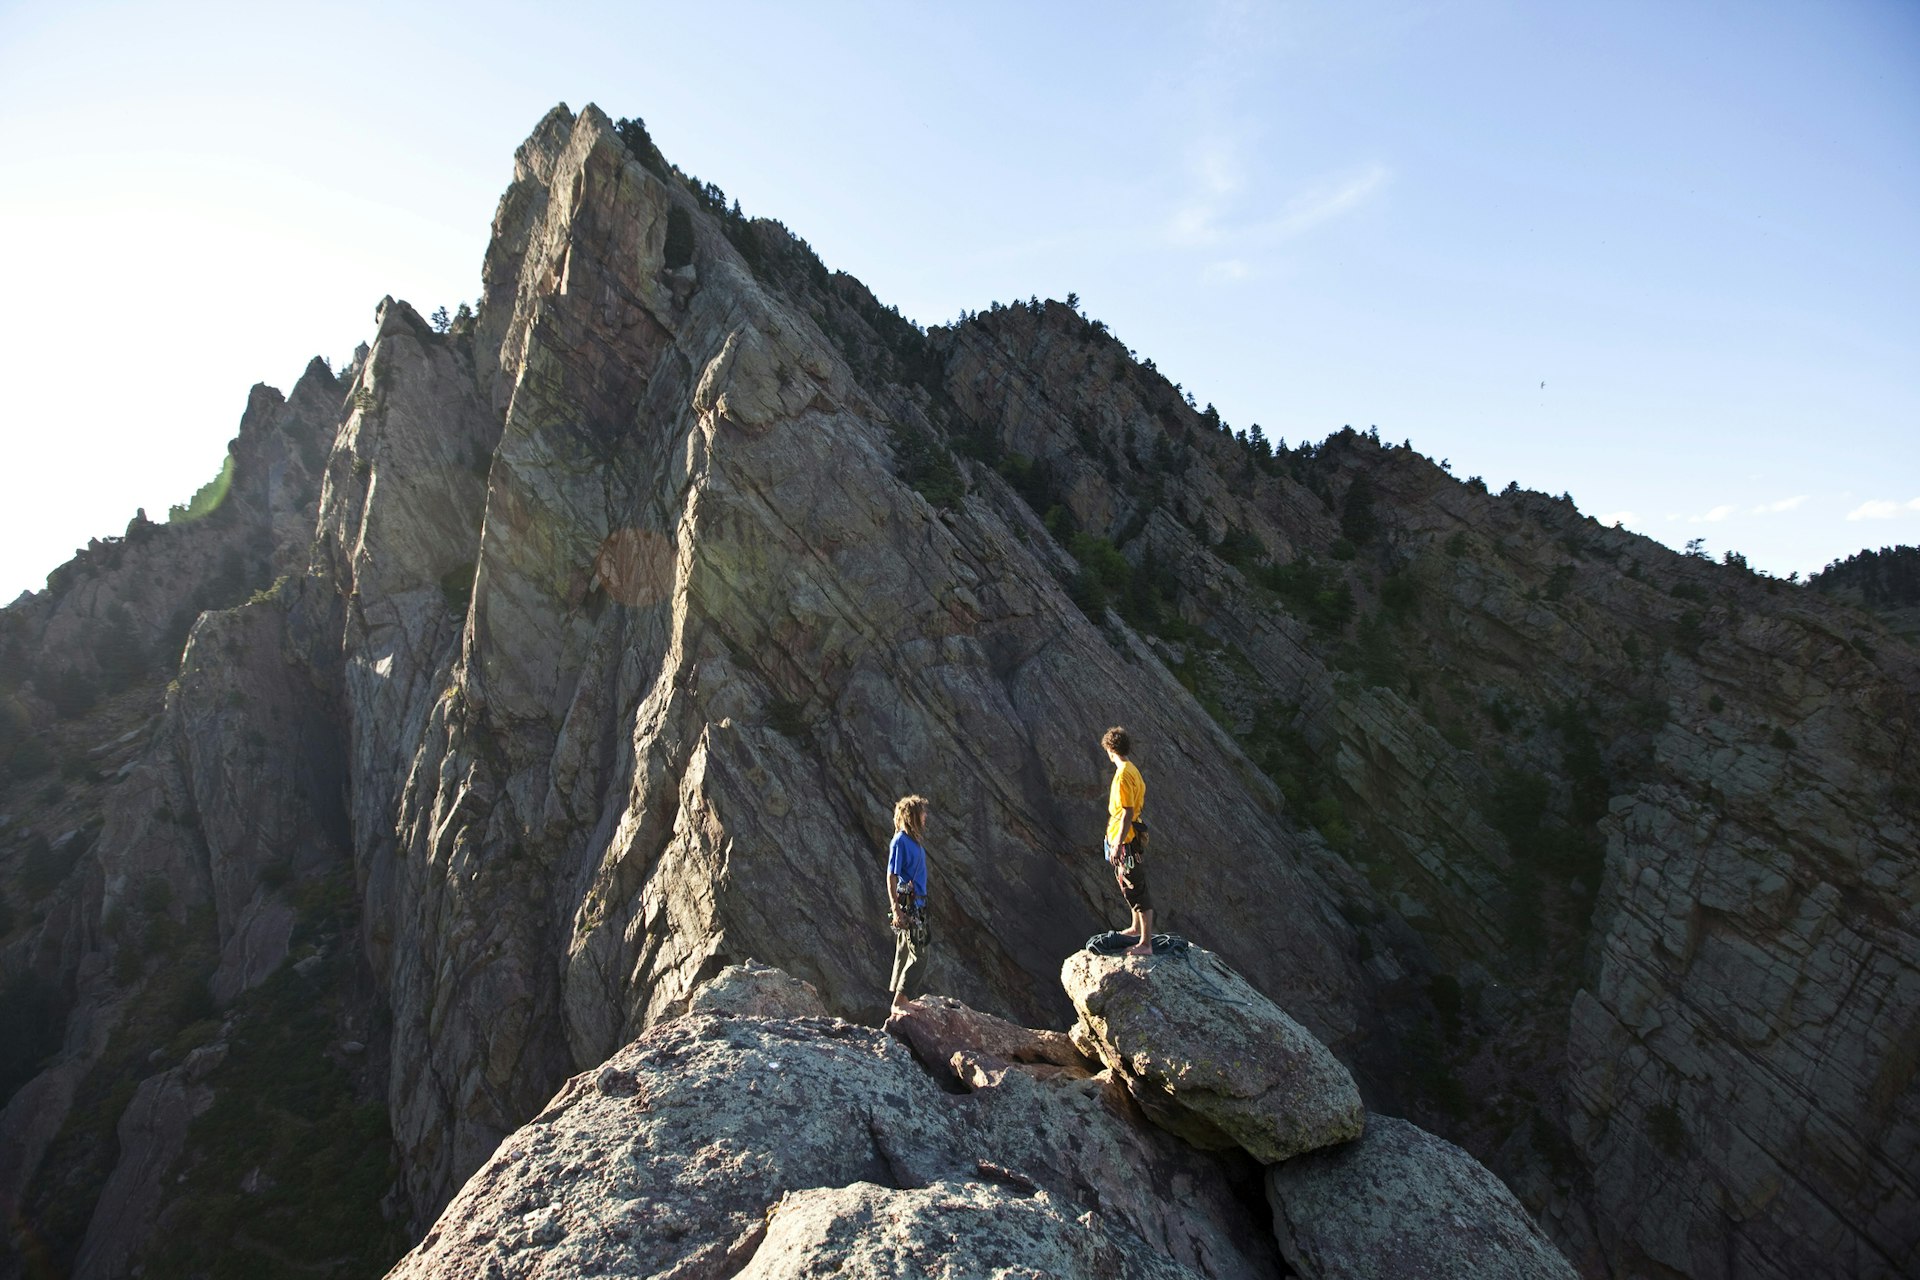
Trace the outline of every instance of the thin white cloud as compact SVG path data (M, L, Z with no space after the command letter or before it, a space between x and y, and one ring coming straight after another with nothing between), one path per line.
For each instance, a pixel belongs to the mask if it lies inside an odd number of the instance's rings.
M1706 513L1687 517L1686 522L1691 524L1706 523L1722 523L1738 509L1736 504L1723 504L1715 507Z
M1210 281L1234 281L1247 279L1252 273L1250 267L1245 261L1238 259L1229 259L1211 263L1205 271L1205 278Z
M1808 500L1808 495L1801 494L1770 503L1757 506L1752 509L1752 514L1759 515L1780 513L1797 509Z
M1920 511L1920 496L1904 503L1891 500L1869 500L1848 513L1846 519L1850 521L1869 519L1886 519L1895 517L1904 511Z
M1244 168L1237 155L1238 148L1226 139L1212 139L1198 149L1194 159L1195 169L1204 189L1212 196L1230 195L1244 186Z
M1391 177L1391 170L1376 163L1357 173L1312 188L1289 201L1278 217L1253 229L1256 234L1277 239L1289 239L1354 211L1386 186Z
M1225 233L1215 224L1245 182L1245 169L1239 157L1239 146L1231 139L1220 135L1199 139L1188 154L1188 168L1192 176L1192 196L1174 214L1169 225L1169 235L1177 243L1187 245L1215 244Z
M1188 163L1194 175L1193 198L1176 210L1168 225L1168 235L1175 243L1192 246L1269 244L1292 239L1356 211L1387 186L1393 174L1386 166L1376 163L1355 172L1323 178L1292 196L1273 217L1239 224L1222 224L1221 218L1244 184L1244 172L1234 148L1215 139L1197 146Z
M1606 526L1623 525L1637 522L1638 517L1635 512L1628 510L1623 510L1603 514L1596 517L1599 523Z

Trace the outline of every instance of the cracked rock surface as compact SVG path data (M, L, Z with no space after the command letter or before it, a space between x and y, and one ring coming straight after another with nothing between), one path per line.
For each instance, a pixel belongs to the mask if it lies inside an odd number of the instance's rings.
M1460 1148L1395 1117L1373 1116L1358 1141L1270 1166L1265 1177L1282 1251L1297 1274L1323 1280L1367 1280L1372 1277L1394 1277L1398 1280L1573 1280L1577 1274L1499 1178Z
M479 311L441 332L391 298L350 366L248 394L224 506L96 542L0 614L0 752L21 769L0 794L0 990L25 990L51 1015L0 1115L0 1280L24 1274L19 1248L43 1241L58 1271L90 1258L158 1261L193 1169L226 1199L276 1143L265 1125L236 1152L197 1129L200 1092L156 1080L287 970L322 972L350 1087L390 1137L335 1205L390 1257L562 1086L687 1009L708 978L753 955L793 976L738 979L694 1012L879 1020L887 1001L882 855L898 795L934 796L931 985L1020 1034L927 1003L915 1043L963 1112L990 1094L1068 1152L1075 1135L1107 1161L1173 1159L1129 1128L1063 1121L1145 1107L1183 1133L1234 1146L1265 1084L1156 1047L1194 1106L1169 1107L1148 1063L1078 1082L1080 1059L1019 1026L1065 1028L1059 962L1120 906L1097 849L1108 771L1093 742L1124 720L1149 783L1162 926L1193 933L1339 1058L1371 1105L1454 1139L1502 1176L1586 1275L1775 1280L1920 1272L1920 786L1920 650L1868 614L1781 580L1678 553L1515 484L1502 493L1367 431L1269 451L1237 436L1095 319L1038 298L921 331L773 221L730 214L596 108L554 108L518 150L485 257ZM1131 1194L1059 1156L1049 1197L1113 1207ZM1308 1133L1279 1133L1270 1154L1352 1129L1342 1100ZM1130 1212L1142 1240L1155 1233L1166 1179Z
M1192 1150L1148 1126L1103 1078L1042 1081L1014 1072L996 1086L958 1095L944 1090L900 1042L877 1030L826 1017L721 1016L693 1013L657 1025L596 1070L571 1080L535 1119L510 1136L453 1199L419 1246L393 1269L394 1280L623 1275L826 1275L838 1253L855 1274L1268 1277L1278 1274L1278 1254L1267 1225L1233 1190L1253 1169Z
M1062 966L1062 981L1080 1016L1070 1035L1084 1052L1111 1067L1154 1122L1199 1146L1214 1149L1237 1147L1268 1164L1359 1136L1367 1118L1350 1073L1318 1040L1208 950L1191 946L1183 951L1147 957L1076 952Z

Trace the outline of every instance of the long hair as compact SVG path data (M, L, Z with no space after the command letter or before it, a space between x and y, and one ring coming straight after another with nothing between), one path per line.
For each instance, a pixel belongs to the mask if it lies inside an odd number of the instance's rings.
M894 830L905 832L918 839L923 836L926 815L931 805L927 798L916 794L903 797L897 801L894 807Z

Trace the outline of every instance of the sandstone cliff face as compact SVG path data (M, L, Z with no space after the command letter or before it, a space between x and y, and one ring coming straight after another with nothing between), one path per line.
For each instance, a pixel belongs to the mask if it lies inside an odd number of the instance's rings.
M391 299L346 381L313 368L286 401L258 388L236 446L232 517L130 536L5 615L20 713L67 749L132 734L59 809L101 815L75 871L8 926L6 966L59 987L65 1041L0 1116L0 1200L43 1218L78 1184L55 1234L91 1259L151 1258L151 1223L190 1212L140 1189L207 1164L150 1113L154 1097L241 1096L221 1071L185 1085L187 1054L243 1042L301 989L326 1016L301 1024L340 1108L382 1099L398 1165L388 1209L421 1230L469 1175L564 1082L682 1009L703 979L752 955L812 982L835 1015L876 1019L887 974L879 859L896 795L933 796L935 989L1034 1026L1066 1025L1051 974L1121 906L1096 852L1107 774L1099 731L1127 722L1148 780L1162 921L1206 944L1343 1058L1368 1098L1459 1141L1504 1176L1588 1275L1889 1274L1914 1265L1916 850L1910 768L1920 659L1871 617L1582 519L1570 502L1460 483L1416 453L1352 433L1276 455L1234 440L1100 327L1058 304L1016 305L922 335L773 224L729 217L599 113L555 109L522 147L496 217L477 319L445 335ZM192 601L233 549L255 600L199 621L170 693L151 676L79 722L55 719L48 654L92 654L108 610L124 601L148 650L170 622L139 589ZM137 1092L147 1107L118 1151L111 1126Z

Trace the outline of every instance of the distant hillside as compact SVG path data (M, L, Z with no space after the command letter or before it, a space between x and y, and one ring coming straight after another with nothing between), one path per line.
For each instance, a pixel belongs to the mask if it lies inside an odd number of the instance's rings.
M1881 612L1895 628L1909 635L1920 634L1920 547L1902 545L1864 551L1832 563L1809 579L1809 585L1825 594Z

